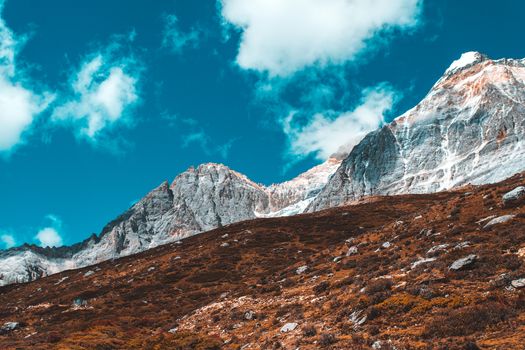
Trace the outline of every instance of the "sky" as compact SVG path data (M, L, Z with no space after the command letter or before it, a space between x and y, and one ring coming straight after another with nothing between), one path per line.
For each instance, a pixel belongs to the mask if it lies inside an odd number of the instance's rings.
M349 151L364 135L416 105L455 59L464 52L480 51L492 58L525 58L521 24L525 19L525 5L522 1L454 0L179 0L152 1L138 0L46 0L0 0L1 11L0 24L0 249L28 243L51 247L75 243L101 231L101 228L158 185L195 165L207 162L224 163L259 183L271 184L292 178L336 153Z

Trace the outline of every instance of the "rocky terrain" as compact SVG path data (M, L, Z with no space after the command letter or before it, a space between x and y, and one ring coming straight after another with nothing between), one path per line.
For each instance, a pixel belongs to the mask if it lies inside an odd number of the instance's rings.
M191 168L176 177L172 183L165 182L152 191L118 218L108 224L98 236L94 235L82 243L69 247L43 249L35 246L26 245L5 251L0 251L0 285L29 281L68 269L84 267L103 261L141 252L166 243L176 241L195 234L233 223L258 217L267 217L292 215L302 212L321 190L340 164L340 160L330 158L328 161L287 182L266 187L255 183L243 175L220 164L204 164L196 168Z
M351 205L308 214L278 218L264 218L233 224L144 252L73 271L66 271L28 283L0 287L0 349L9 349L377 349L521 349L525 339L525 174L519 174L497 185L469 186L434 194L369 197Z
M182 173L171 183L165 182L104 228L100 233L75 246L56 249L43 249L28 245L0 252L0 285L29 281L68 269L78 268L140 252L199 233L234 223L259 217L276 217L316 211L350 203L366 196L437 192L469 184L483 184L501 181L525 169L525 60L494 60L472 51L455 61L420 104L384 127L367 135L345 159L331 159L288 182L265 187L220 164L205 164Z

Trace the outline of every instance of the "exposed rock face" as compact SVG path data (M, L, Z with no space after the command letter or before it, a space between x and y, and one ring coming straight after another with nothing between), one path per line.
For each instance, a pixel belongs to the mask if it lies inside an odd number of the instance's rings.
M424 193L440 191L467 184L481 184L497 182L525 169L525 60L491 60L477 53L469 53L466 57L456 61L436 84L422 102L384 127L367 135L362 142L355 147L321 193L308 208L310 212L343 204L368 195L387 195L405 193Z
M509 207L520 204L525 201L525 186L520 186L505 194L502 198L503 204L505 207Z
M103 261L133 254L205 231L237 222L263 216L280 216L291 215L303 212L305 208L319 192L339 165L340 161L332 159L287 182L267 187L255 183L243 175L236 172L221 164L205 164L195 168L191 168L177 177L171 185L167 182L160 185L118 218L106 225L99 236L93 236L76 246L47 249L27 245L6 251L0 251L0 285L29 281L68 269L72 269L91 265Z

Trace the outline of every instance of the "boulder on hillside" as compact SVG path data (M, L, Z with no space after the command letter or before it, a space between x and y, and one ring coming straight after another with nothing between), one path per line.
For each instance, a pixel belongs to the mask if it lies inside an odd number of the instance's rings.
M520 186L503 195L502 199L504 208L505 207L510 207L517 206L517 205L525 203L525 186Z
M456 260L449 268L451 270L457 271L468 267L474 263L477 259L477 255L473 254L472 254L460 259Z
M0 328L0 335L6 334L11 332L19 328L20 326L21 325L17 322L7 322L2 326Z

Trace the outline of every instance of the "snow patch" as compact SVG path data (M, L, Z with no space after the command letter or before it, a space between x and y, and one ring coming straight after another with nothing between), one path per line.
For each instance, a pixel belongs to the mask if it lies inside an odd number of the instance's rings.
M446 73L452 73L458 70L474 64L477 63L483 59L483 55L478 52L470 51L472 52L469 52L463 53L459 59L454 61L451 65L447 70Z

